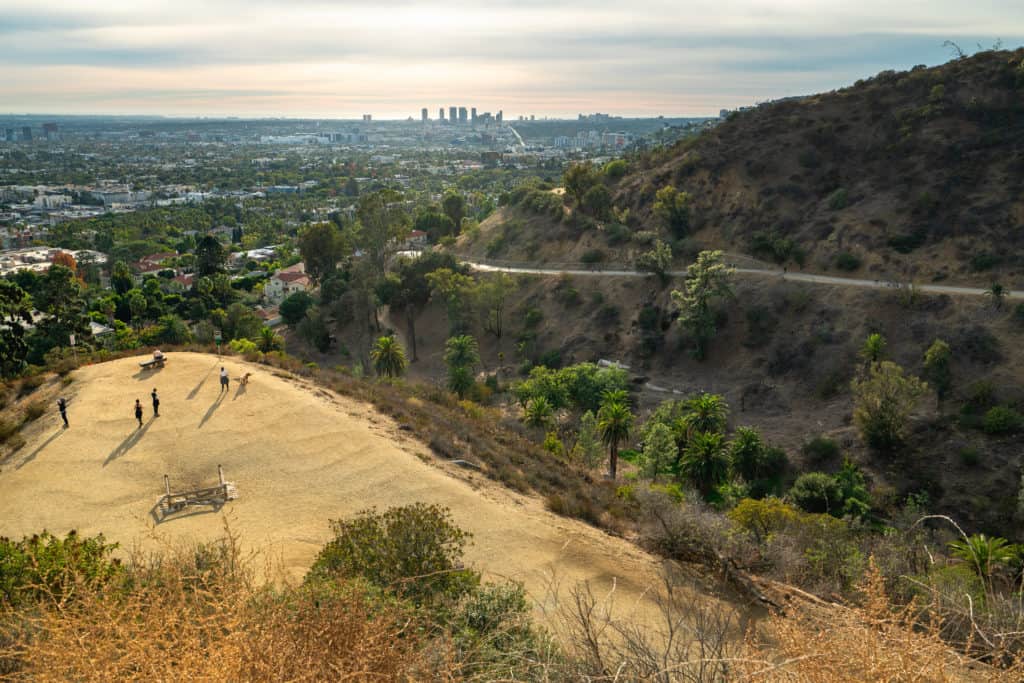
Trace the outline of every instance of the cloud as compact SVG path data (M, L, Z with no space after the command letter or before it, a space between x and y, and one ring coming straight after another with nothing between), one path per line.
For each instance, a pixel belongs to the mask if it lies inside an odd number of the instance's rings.
M967 47L1001 38L1010 46L1024 38L1024 2L1008 7L1000 0L933 0L927 5L879 0L678 0L637 0L628 4L606 0L494 0L431 2L346 0L326 2L312 0L124 1L58 3L53 0L8 0L0 26L0 64L5 70L0 99L7 107L39 111L54 107L147 113L234 113L244 115L354 114L371 107L396 113L476 98L495 110L507 102L539 114L572 114L583 108L627 113L707 113L759 99L837 87L884 69L942 62L950 56L941 43L952 38Z

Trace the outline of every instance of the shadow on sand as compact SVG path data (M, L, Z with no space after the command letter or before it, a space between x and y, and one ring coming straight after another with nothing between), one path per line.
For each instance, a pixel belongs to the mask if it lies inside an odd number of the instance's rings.
M239 382L235 394L232 399L233 401L242 396L246 393L247 389L246 385Z
M156 419L152 416L142 427L135 430L119 445L109 455L102 465L105 467L113 461L127 454L128 451L138 443L154 421Z
M189 393L186 398L186 400L193 400L196 396L203 385L208 378L211 372L212 372L217 368L217 362L209 368L209 369L203 376L199 382Z
M155 376L163 370L163 366L155 366L157 367L145 368L140 368L131 378L141 381L148 378L155 378Z
M185 518L193 516L217 513L223 508L225 502L208 503L201 506L190 506L174 512L165 512L158 501L151 509L149 514L156 525L166 522Z
M41 451L45 449L50 444L64 433L67 429L60 427L57 432L53 434L44 442L23 459L20 463L15 466L15 470L19 470L24 466L35 459Z
M199 424L198 428L202 428L205 423L211 418L214 413L220 406L227 395L227 391L221 391L216 400L211 405L201 420Z

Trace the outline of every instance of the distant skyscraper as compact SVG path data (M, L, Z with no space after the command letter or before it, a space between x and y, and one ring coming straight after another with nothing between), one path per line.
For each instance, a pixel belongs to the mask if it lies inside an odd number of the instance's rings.
M369 122L372 121L372 115L370 114L363 114L361 119L365 122Z
M58 124L54 122L49 122L43 124L42 128L45 139L51 139L56 137L58 133Z
M428 121L428 110L425 106L421 111L421 119L424 123Z
M439 120L443 122L444 120L445 122L445 111L444 107L440 107L439 110Z
M13 142L16 140L15 133L15 129L11 128L7 128L5 131L5 138L7 142Z
M471 120L474 125L476 123L478 118L476 106L471 109Z
M457 123L458 120L457 107L453 106L449 106L449 118L451 123Z
M466 124L468 120L468 112L466 107L459 107L459 122L462 124Z
M502 123L503 119L503 111L499 110L496 115L495 119L498 124Z
M30 126L26 126L22 128L22 139L26 141L32 141L32 130Z

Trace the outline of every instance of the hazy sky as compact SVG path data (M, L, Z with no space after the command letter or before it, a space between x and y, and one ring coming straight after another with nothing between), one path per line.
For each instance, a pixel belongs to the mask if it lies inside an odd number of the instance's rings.
M439 106L462 105L516 114L565 115L597 111L628 115L700 115L769 98L827 90L886 69L941 63L950 57L942 41L955 39L968 53L1001 39L1008 48L1024 44L1024 0L496 0L451 0L431 3L396 0L176 0L172 1L0 0L0 112L352 117L367 112L379 118L417 116L424 105L435 118Z

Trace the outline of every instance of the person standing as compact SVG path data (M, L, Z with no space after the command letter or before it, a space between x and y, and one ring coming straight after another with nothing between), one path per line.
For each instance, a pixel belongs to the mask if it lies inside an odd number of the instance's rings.
M64 428L68 428L69 424L68 419L66 413L66 409L67 403L65 397L60 397L57 402L58 407L63 423Z
M160 403L156 388L154 388L151 394L154 414L154 417L159 417L159 405Z
M138 422L138 427L141 428L143 424L142 418L143 416L143 409L139 399L136 399L134 408L135 416Z
M228 374L225 368L222 366L220 373L220 381L221 391L229 391L229 381Z

